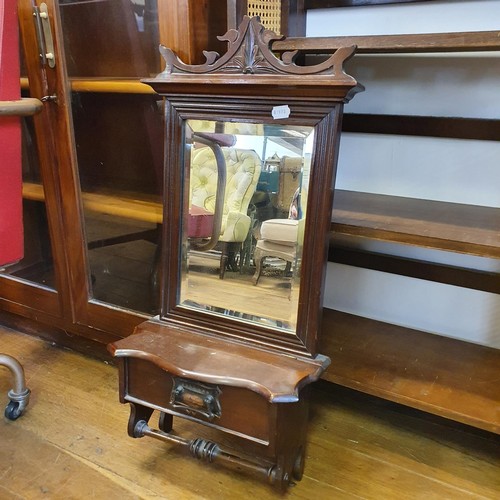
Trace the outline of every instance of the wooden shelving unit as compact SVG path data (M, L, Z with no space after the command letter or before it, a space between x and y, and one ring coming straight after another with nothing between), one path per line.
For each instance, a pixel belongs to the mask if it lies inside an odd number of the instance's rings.
M498 378L492 377L500 368L500 350L462 342L457 340L331 310L325 310L323 321L322 351L331 357L332 363L324 376L326 380L435 414L496 433L500 433Z
M332 363L324 378L329 381L496 433L500 433L500 350L337 311L325 309L323 318L322 353L331 357ZM353 239L371 240L496 259L500 258L500 209L496 208L349 191L335 190L329 261L494 293L500 293L500 274L360 250L350 245ZM496 51L500 50L500 31L409 35L297 38L274 42L273 47L277 51L298 50L313 54L330 53L342 46L357 45L357 53L367 54ZM348 132L408 135L480 140L500 140L500 120L447 117L345 114L343 130Z
M495 432L499 431L498 402L500 398L500 390L496 382L500 365L500 350L493 349L347 314L326 310L324 320L324 352L332 357L333 363L326 379ZM362 237L382 241L493 258L500 257L500 209L337 190L332 217L332 245L329 260L345 264L500 294L500 279L498 274L349 249L343 246L342 236ZM445 387L451 394L459 387L461 397L443 397ZM476 399L487 386L490 395L479 404ZM434 375L440 379L439 390L435 391ZM417 366L420 371L417 377L410 373ZM479 370L483 378L475 377ZM398 383L409 378L410 382Z
M496 433L500 433L500 387L497 382L500 371L500 350L326 309L324 315L322 352L331 357L332 364L324 379ZM356 192L336 190L332 218L332 243L329 260L346 264L496 293L500 293L500 276L496 274L349 249L338 242L340 236L356 237L492 258L500 258L500 209L495 208Z

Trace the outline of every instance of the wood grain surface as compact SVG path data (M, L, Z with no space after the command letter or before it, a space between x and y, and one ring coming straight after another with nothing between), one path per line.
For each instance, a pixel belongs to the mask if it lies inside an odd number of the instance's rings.
M32 397L26 413L15 422L0 419L0 498L21 499L74 499L87 498L126 499L130 498L221 499L243 498L250 494L261 499L283 498L318 499L380 499L425 498L429 499L498 498L500 491L500 444L498 437L463 426L453 427L415 411L404 410L394 404L324 383L313 389L305 476L283 496L274 493L269 486L251 476L217 466L206 466L186 456L178 449L148 438L132 439L125 434L129 408L118 403L117 372L113 366L54 346L30 336L0 328L1 350L15 356L23 363ZM0 368L0 393L4 402L11 383L8 371ZM191 424L174 419L174 431L185 436L196 432Z

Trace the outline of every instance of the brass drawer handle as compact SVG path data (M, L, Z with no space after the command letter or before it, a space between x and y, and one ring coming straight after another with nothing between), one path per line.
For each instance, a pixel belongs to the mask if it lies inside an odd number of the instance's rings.
M204 384L190 380L174 377L173 380L173 386L171 396L171 404L176 409L182 410L183 412L195 417L202 416L210 420L221 417L221 407L218 396L222 393L219 387L212 385Z

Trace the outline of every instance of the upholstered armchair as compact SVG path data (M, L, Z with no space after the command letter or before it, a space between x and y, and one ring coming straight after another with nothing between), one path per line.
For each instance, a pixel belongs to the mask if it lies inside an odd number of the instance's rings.
M230 257L241 250L242 244L248 236L251 224L251 219L247 214L250 202L256 188L261 169L261 159L255 151L240 149L232 147L222 147L221 151L224 158L226 178L222 211L220 233L218 237L218 247L222 252L220 264L220 278L223 279L227 264L231 264ZM218 168L216 158L213 151L210 147L203 147L194 150L191 161L190 182L190 190L191 214L199 213L201 208L206 214L214 214L216 210ZM187 235L193 237L192 233Z

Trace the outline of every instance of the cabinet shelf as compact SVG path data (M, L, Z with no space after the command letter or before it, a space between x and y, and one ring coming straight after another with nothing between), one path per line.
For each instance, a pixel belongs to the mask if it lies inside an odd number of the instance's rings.
M335 190L331 230L337 233L363 237L390 242L408 244L429 248L494 258L500 258L500 209L487 207L375 194L339 190Z
M448 203L340 190L336 189L331 229L338 234L353 235L391 242L411 244L424 247L496 258L500 258L500 209L452 203ZM124 217L146 222L162 223L162 206L159 200L144 196L134 198L131 193L122 196L83 192L82 197L84 206L91 211ZM23 186L23 198L36 201L45 201L43 187L39 184L26 182Z
M87 210L103 214L117 216L145 222L156 223L161 223L163 215L161 202L141 195L141 198L135 197L130 193L120 196L115 193L111 196L106 194L98 193L83 192L82 197L83 205ZM45 201L45 194L42 184L23 182L23 198L28 200L41 202Z
M336 311L324 309L321 353L331 357L331 366L323 376L326 380L435 414L496 433L500 433L500 427L498 369L500 365L500 350L482 346Z
M71 91L76 92L103 93L137 94L155 94L152 88L142 83L137 79L107 78L71 78L69 79ZM21 89L25 90L29 90L29 82L28 78L22 77L20 80Z
M472 32L423 33L419 34L385 35L372 35L325 37L296 37L274 42L272 46L275 51L298 50L308 53L330 53L341 47L356 45L358 54L399 53L425 53L448 52L493 51L500 50L499 31L477 31Z
M75 92L111 93L140 94L154 94L153 89L137 80L129 79L102 79L96 78L92 79L86 78L87 79L72 78L70 81L71 90Z

